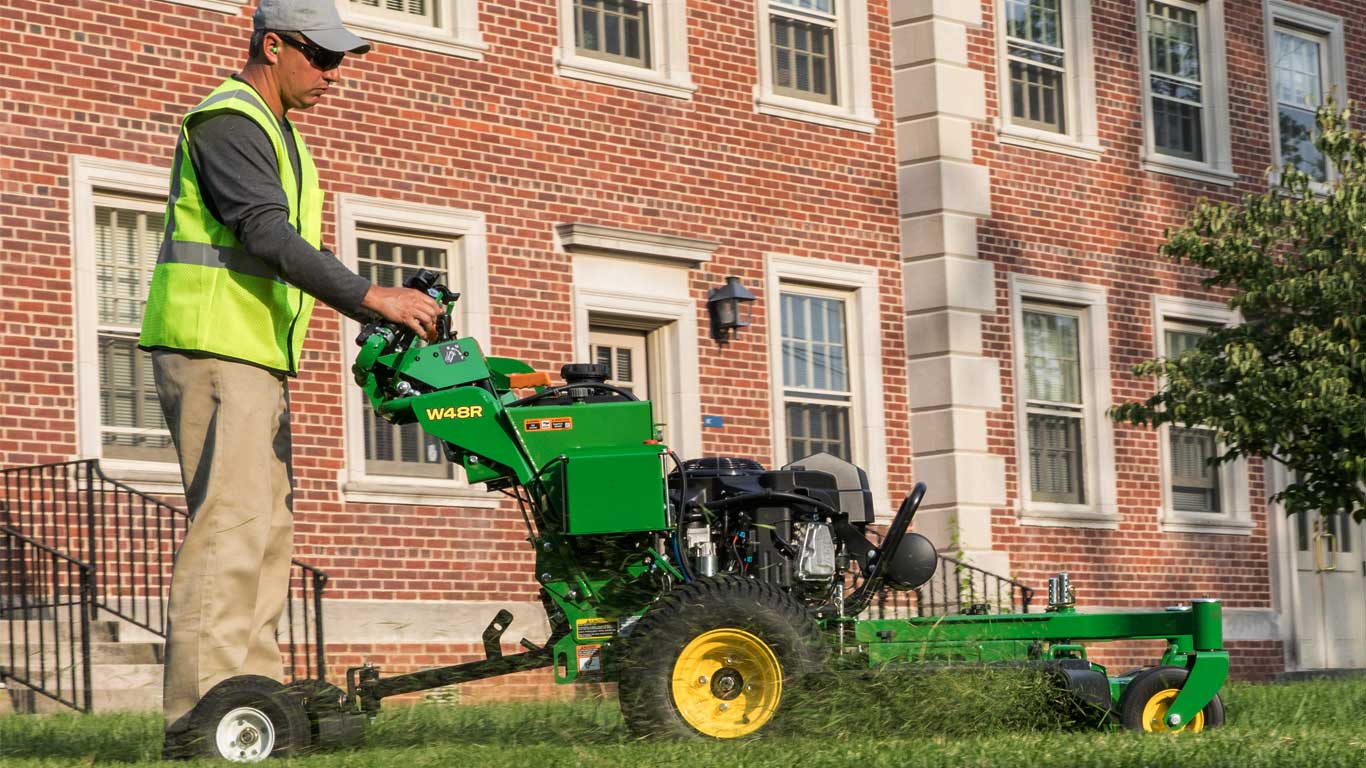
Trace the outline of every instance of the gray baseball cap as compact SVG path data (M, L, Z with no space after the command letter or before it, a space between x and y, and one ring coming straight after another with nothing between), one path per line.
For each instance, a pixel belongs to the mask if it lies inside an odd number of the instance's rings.
M332 51L363 54L369 51L370 44L344 28L336 7L334 0L261 0L253 16L253 29L281 32L300 32L315 44Z

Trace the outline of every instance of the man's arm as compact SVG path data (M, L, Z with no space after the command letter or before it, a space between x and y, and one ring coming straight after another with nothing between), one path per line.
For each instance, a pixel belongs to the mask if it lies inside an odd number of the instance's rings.
M211 115L190 125L189 155L210 213L231 230L248 252L277 269L282 278L351 318L364 321L371 312L426 335L440 310L435 301L418 291L377 286L348 269L330 253L313 248L299 234L290 221L288 201L282 188L274 148L263 130L248 117L230 112Z

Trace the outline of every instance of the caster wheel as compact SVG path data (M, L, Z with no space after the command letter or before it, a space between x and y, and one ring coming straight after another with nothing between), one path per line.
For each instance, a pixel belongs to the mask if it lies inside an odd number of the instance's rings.
M279 682L261 676L245 675L227 679L214 686L192 710L188 737L184 746L193 756L218 758L232 762L258 762L269 758L295 756L306 751L310 743L310 729L308 717L301 700L287 694Z
M1134 678L1122 696L1119 706L1122 724L1128 729L1141 732L1164 733L1186 731L1197 732L1224 725L1224 708L1218 694L1189 722L1174 729L1166 723L1167 713L1188 678L1188 671L1179 667L1165 666L1146 670Z

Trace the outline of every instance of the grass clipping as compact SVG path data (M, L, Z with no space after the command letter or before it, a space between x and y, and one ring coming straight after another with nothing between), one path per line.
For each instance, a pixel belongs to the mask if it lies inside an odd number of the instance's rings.
M991 665L927 667L885 666L873 670L838 667L816 675L786 694L780 729L795 734L829 736L965 736L1009 732L1055 730L1093 719L1100 713L1084 711L1060 687L1057 678L1040 668Z

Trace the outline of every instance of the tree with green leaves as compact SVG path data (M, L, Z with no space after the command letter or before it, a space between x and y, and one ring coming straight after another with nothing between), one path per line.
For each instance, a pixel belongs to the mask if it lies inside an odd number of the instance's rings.
M1227 304L1241 320L1227 327L1215 328L1178 356L1139 364L1134 373L1158 378L1159 390L1144 401L1121 404L1111 412L1115 420L1139 424L1199 427L1214 430L1222 450L1209 461L1216 465L1250 455L1282 463L1293 481L1276 496L1290 513L1343 511L1366 519L1366 284L1366 135L1352 127L1352 104L1342 111L1331 103L1318 111L1318 135L1313 142L1334 169L1326 183L1295 164L1286 166L1266 192L1248 195L1236 204L1202 201L1160 249L1162 257L1208 270L1202 284L1209 289L1232 289Z

